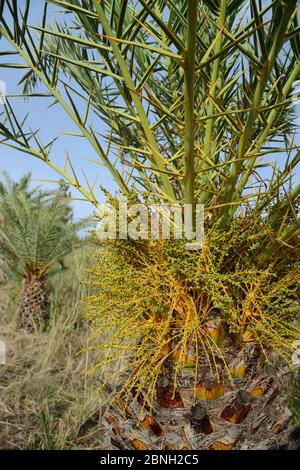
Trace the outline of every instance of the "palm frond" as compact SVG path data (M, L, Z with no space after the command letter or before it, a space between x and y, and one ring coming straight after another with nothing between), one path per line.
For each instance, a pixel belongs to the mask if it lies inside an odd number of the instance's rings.
M293 134L296 130L294 104L300 98L294 92L294 86L300 76L299 48L300 34L297 17L296 0L278 2L270 1L260 7L252 0L181 1L165 0L155 2L151 0L133 1L53 0L48 2L60 7L64 14L53 23L49 22L46 7L43 11L41 25L29 25L28 19L8 2L0 18L0 32L19 57L18 64L27 68L20 82L22 96L44 91L58 103L78 127L78 136L85 138L97 154L102 165L113 177L122 192L128 195L133 187L141 199L151 204L159 201L200 203L227 227L238 212L260 204L263 197L276 199L279 192L285 193L281 204L295 204L300 189L292 189L299 162L293 158L297 149L293 142ZM94 204L98 204L97 197L85 181L79 178L70 157L61 166L53 162L51 151L54 141L43 145L36 132L25 130L27 124L16 116L8 98L0 131L3 137L2 144L11 146L45 161ZM287 184L285 163L277 164L279 154L281 162L288 162L293 185ZM276 177L269 181L265 175L275 171ZM84 100L86 106L83 114L81 104ZM28 11L33 7L28 0Z
M48 274L52 269L56 269L57 265L64 256L72 251L80 241L77 235L78 231L86 225L86 220L74 225L70 217L66 202L53 199L54 193L50 198L50 193L28 188L31 176L27 175L16 183L6 176L6 180L0 183L0 218L1 222L0 233L0 251L9 267L20 274L25 275L29 272L42 275ZM56 197L62 196L63 192L57 191Z

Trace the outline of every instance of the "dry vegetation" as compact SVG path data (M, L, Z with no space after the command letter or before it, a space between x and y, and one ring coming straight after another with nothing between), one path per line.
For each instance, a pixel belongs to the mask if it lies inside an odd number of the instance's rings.
M0 302L2 306L0 320L0 338L5 340L7 347L7 364L0 366L0 449L57 449L100 448L102 431L100 422L101 404L94 377L90 379L84 379L85 372L89 367L89 357L79 351L84 347L88 332L86 321L82 317L80 299L85 293L85 289L80 287L80 280L83 276L84 267L87 257L85 249L82 253L76 252L70 256L67 263L71 268L53 278L52 283L55 287L52 292L51 324L47 331L31 334L24 331L17 331L15 324L15 312L20 285L16 281L0 285Z
M79 352L86 346L89 330L89 325L83 315L81 301L82 297L89 294L88 287L79 283L85 277L84 270L90 259L87 248L70 255L66 263L70 268L52 278L52 295L51 323L47 331L32 334L16 329L15 316L21 285L15 280L8 281L2 276L0 288L0 338L5 340L7 347L7 366L0 366L0 449L102 449L104 432L101 417L104 410L103 398L97 390L99 377L93 375L85 379L85 373L96 363L91 351L87 355ZM294 421L299 422L299 399L295 399Z

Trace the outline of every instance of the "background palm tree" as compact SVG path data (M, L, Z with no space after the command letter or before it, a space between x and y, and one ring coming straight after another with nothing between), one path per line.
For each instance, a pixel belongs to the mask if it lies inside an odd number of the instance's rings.
M78 126L76 137L86 139L119 186L121 193L151 206L156 203L204 203L207 214L206 241L203 250L189 254L178 244L117 241L100 259L90 275L98 293L87 300L87 310L100 345L97 368L117 363L116 375L122 379L117 388L118 409L105 414L110 429L114 427L113 445L137 448L201 448L218 449L245 448L260 445L277 445L289 421L285 405L289 374L287 364L300 329L293 323L299 305L299 202L300 186L295 180L300 154L294 138L294 103L299 97L295 85L300 75L300 38L295 0L262 2L251 0L142 0L138 1L53 0L46 2L41 25L29 27L30 1L21 12L16 1L5 1L0 18L0 32L13 49L7 52L8 66L19 70L25 68L20 96L51 96ZM96 183L79 178L74 161L69 156L59 164L53 161L51 152L55 139L43 145L35 132L28 130L25 121L17 117L8 97L1 126L2 143L30 154L51 166L97 207ZM47 6L51 2L69 13L54 25L47 22ZM18 55L19 63L11 63L11 53ZM106 129L99 132L99 119Z
M55 194L58 199L59 193L42 192L39 188L29 188L30 175L25 176L17 183L13 182L8 175L4 175L4 179L0 184L0 217L1 221L0 234L0 252L4 259L6 269L23 278L23 284L17 320L18 326L31 331L36 327L45 324L49 320L50 308L49 297L47 291L47 278L59 270L65 268L64 257L80 244L77 233L82 224L74 224L66 202L53 199Z

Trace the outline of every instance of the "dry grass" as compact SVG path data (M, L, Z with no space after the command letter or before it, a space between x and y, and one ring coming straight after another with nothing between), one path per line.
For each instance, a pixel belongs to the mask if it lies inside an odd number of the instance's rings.
M84 293L79 283L83 275L84 266L86 262L86 253L76 253L69 258L70 269L52 279L51 283L55 288L52 295L52 324L47 332L32 334L16 330L15 323L16 299L20 286L15 283L0 287L0 302L9 296L10 300L9 304L0 314L0 338L6 342L7 350L6 366L0 365L0 449L57 449L100 448L102 432L100 421L101 411L100 398L95 385L96 378L84 379L85 371L90 367L88 355L78 353L86 344L88 330L86 322L81 316L80 298Z

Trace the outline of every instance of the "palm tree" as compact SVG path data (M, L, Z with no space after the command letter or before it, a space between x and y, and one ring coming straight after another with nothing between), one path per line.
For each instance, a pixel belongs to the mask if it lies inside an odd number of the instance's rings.
M300 76L300 38L295 0L262 2L254 0L114 0L49 0L45 5L41 26L28 27L30 0L20 12L16 1L4 3L0 17L0 32L10 46L8 66L27 70L21 80L24 96L52 97L79 129L74 137L86 139L96 153L102 166L112 175L123 195L151 206L162 203L188 203L194 208L188 221L191 229L195 223L195 203L204 203L206 212L206 238L202 251L186 252L182 243L126 240L115 241L101 256L91 273L92 283L99 291L85 302L94 330L92 348L100 348L98 368L106 369L111 380L117 377L114 409L108 408L105 418L112 435L112 445L123 448L192 448L225 449L278 445L288 422L285 401L290 374L287 365L300 329L293 323L299 304L299 223L298 219L300 186L295 180L300 154L294 139L294 103L298 98L296 83ZM80 179L70 155L62 164L53 161L51 151L55 138L44 146L35 131L25 131L26 122L17 118L8 96L0 129L3 144L27 153L47 163L97 207L98 201L93 182ZM69 13L53 25L47 23L47 6L51 3ZM18 63L11 63L10 54L18 54ZM118 364L114 375L109 364Z
M47 288L47 278L64 267L64 256L71 252L79 242L77 235L78 225L73 224L70 217L66 221L66 204L52 200L49 192L43 192L38 188L29 189L30 175L26 175L17 183L13 182L6 173L0 185L0 217L1 221L0 234L0 252L4 259L6 268L10 273L15 274L23 279L23 284L17 320L18 326L32 331L37 327L43 325L49 320L50 304Z

